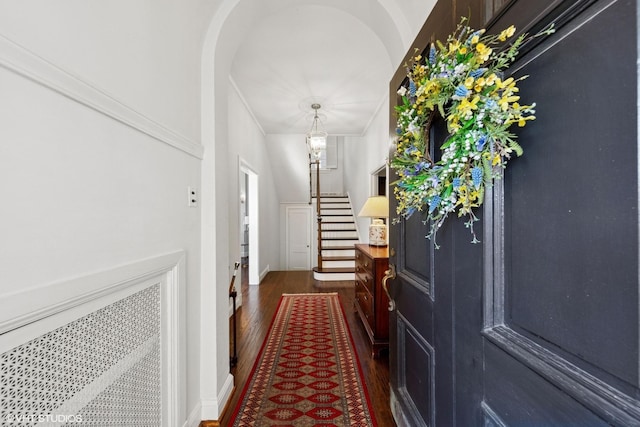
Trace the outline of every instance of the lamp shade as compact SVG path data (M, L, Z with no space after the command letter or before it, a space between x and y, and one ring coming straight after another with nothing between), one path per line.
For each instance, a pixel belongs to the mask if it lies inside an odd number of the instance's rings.
M313 131L308 134L307 140L309 151L315 159L319 159L322 151L326 149L326 145L327 133L319 131Z
M368 198L357 216L363 217L380 218L385 218L389 217L389 201L387 197L383 196L373 196Z

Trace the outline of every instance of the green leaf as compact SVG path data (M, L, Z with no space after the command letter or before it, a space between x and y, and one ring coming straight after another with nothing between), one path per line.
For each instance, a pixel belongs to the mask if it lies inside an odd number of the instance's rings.
M452 193L453 189L453 185L451 184L449 184L445 189L445 190L443 193L442 198L445 199L449 197Z
M515 152L517 156L521 156L523 154L523 150L521 146L516 142L514 140L510 140L509 143L509 147L513 149Z
M492 174L492 169L491 162L487 159L483 157L482 160L483 170L483 174L486 180L490 182Z

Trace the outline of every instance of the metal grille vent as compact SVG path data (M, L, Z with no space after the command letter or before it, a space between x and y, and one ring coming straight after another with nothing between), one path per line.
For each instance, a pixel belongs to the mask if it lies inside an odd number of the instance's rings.
M64 425L75 426L161 426L162 379L160 341L160 285L156 284L0 355L0 426Z

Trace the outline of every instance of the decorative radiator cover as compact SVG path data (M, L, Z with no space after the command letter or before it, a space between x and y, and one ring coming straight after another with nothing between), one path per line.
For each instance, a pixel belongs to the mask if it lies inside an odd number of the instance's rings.
M161 293L161 284L157 283L10 350L0 355L0 426L31 426L36 425L65 426L162 426L162 402Z

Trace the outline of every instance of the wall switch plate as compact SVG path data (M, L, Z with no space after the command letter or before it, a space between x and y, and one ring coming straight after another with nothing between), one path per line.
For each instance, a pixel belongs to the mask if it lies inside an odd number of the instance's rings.
M198 189L190 186L188 188L188 206L191 207L197 207L198 205Z

